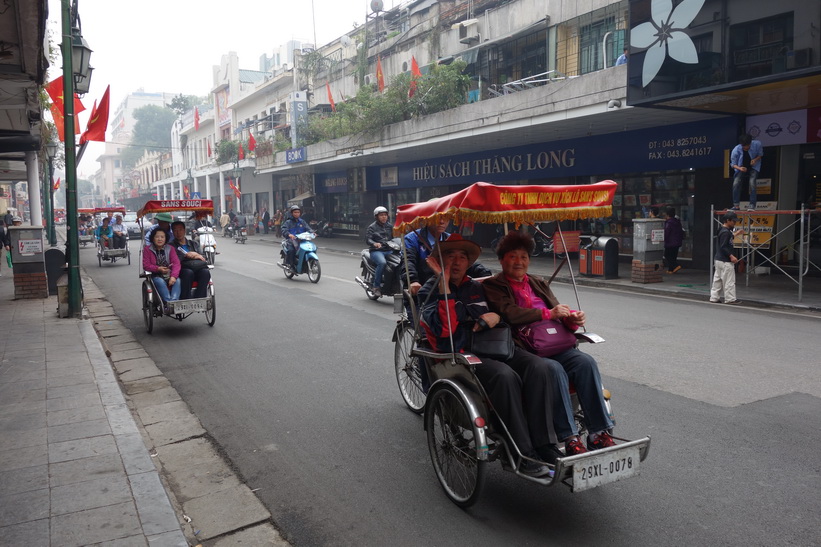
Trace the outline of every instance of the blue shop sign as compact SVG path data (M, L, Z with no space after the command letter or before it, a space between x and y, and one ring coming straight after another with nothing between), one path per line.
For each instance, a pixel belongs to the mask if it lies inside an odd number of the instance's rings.
M302 162L307 160L307 152L305 147L290 149L286 151L286 162L287 164Z
M318 174L315 176L317 192L320 193L339 193L348 191L348 183L347 172L343 171L342 171L323 174Z
M425 161L397 164L399 187L409 187L469 184L479 181L498 183L521 180L546 179L571 176L607 175L653 171L724 166L724 152L736 144L737 121L733 116L721 119L575 139L461 155L434 158ZM368 189L378 189L371 182Z

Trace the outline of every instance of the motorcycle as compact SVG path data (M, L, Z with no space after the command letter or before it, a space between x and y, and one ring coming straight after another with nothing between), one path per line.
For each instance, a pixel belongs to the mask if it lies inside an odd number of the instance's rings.
M198 237L198 241L200 249L209 265L215 265L216 249L216 241L213 228L209 226L199 226L195 231Z
M333 224L326 220L319 221L313 220L309 222L311 228L318 236L323 237L333 237Z
M316 253L317 248L316 244L311 241L317 236L311 232L304 232L295 236L298 241L296 253L296 265L288 263L287 256L287 245L288 239L283 239L281 251L281 262L276 265L284 270L284 275L290 280L293 276L307 273L309 280L313 283L317 283L321 276L321 269L318 257Z
M402 293L401 277L400 273L401 257L401 242L400 238L395 238L385 244L392 251L386 258L386 265L382 275L381 291L381 296L391 296ZM360 266L362 270L361 277L356 275L355 280L365 291L368 298L372 300L377 300L380 298L374 292L372 288L375 272L375 266L370 257L371 251L368 249L363 249L361 253L361 262Z
M229 223L223 229L223 237L233 238L235 229L234 225Z
M238 226L233 228L233 234L235 243L241 243L245 244L247 240L247 230L245 226Z

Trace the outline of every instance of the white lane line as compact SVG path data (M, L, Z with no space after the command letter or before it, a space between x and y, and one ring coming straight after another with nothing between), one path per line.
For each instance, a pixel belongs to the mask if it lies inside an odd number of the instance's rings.
M356 281L348 279L335 277L331 276L323 275L320 279L320 283L322 279L331 279L337 281L358 285Z
M276 264L263 261L255 260L253 259L249 261L253 262L258 263L270 266L276 266Z

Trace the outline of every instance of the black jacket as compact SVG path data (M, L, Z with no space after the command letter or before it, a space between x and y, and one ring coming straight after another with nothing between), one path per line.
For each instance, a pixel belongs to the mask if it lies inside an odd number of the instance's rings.
M384 247L385 244L393 238L392 226L388 223L380 224L377 220L368 226L366 237L366 242L372 250L375 248L375 243L379 243Z

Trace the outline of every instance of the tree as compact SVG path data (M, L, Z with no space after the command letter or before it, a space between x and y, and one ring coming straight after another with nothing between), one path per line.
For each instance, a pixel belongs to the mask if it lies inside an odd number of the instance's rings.
M171 110L175 112L178 117L189 111L195 107L205 103L207 99L203 97L199 97L192 95L187 95L179 94L172 99L170 105L167 105Z
M171 128L176 119L176 115L171 108L152 105L147 105L134 111L133 115L136 121L130 145L121 152L121 158L124 169L133 168L147 150L167 151L171 149Z

